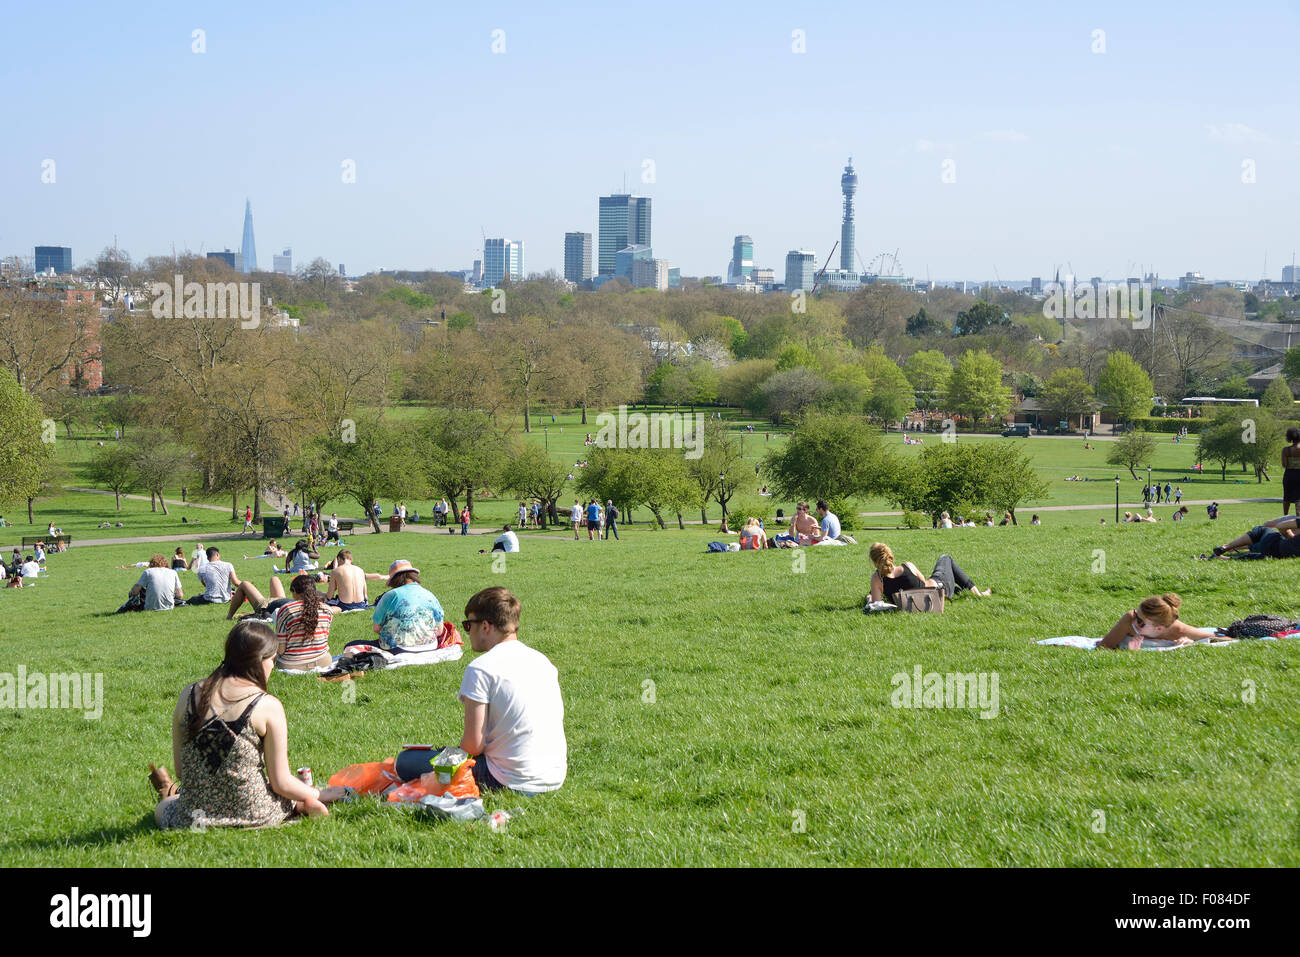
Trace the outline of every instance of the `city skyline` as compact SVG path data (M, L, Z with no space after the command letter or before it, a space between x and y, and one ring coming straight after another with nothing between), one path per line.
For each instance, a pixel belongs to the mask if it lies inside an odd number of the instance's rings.
M1238 13L1199 3L1163 15L1102 2L1079 14L1006 3L977 11L940 4L930 26L905 12L757 5L742 19L669 2L661 23L647 24L633 12L570 6L543 15L508 2L487 12L439 11L401 4L402 36L327 2L320 22L301 22L288 12L236 2L210 12L108 12L87 3L54 3L52 12L74 27L56 49L17 48L0 68L12 85L42 75L42 109L15 117L0 168L7 217L0 224L0 256L55 242L80 250L82 263L115 243L134 257L235 248L237 202L256 195L263 242L298 249L299 261L350 262L353 275L385 268L463 269L481 255L481 232L525 241L533 271L563 273L565 231L600 233L593 198L623 192L645 195L655 206L654 251L689 275L724 275L733 236L752 236L756 265L777 269L792 248L818 250L819 267L842 232L842 195L829 180L851 154L857 179L855 251L865 260L896 251L906 273L938 281L1045 276L1056 266L1114 281L1144 269L1173 277L1197 269L1210 278L1278 278L1300 241L1292 212L1300 201L1300 141L1290 120L1296 93L1289 39L1300 27L1300 3L1275 1L1251 10L1266 29L1242 37ZM636 35L619 67L656 78L655 97L675 109L645 113L617 107L555 125L556 106L593 87L614 60L611 36ZM84 89L108 76L134 89L162 70L170 81L153 95L109 103L83 130L60 119L79 110ZM248 149L208 151L203 128L232 102L257 102L260 108L226 125ZM334 97L296 111L302 92L332 81L330 64L344 59L360 67ZM746 108L717 110L736 70L747 75ZM36 32L52 10L20 8L10 17L15 33ZM458 128L474 129L484 116L483 140L448 151L439 145ZM159 161L150 145L169 129L181 148ZM138 38L130 50L98 41L110 26ZM299 40L289 48L265 39L287 31ZM685 16L700 28L687 37L675 25ZM858 47L869 34L874 55L865 63ZM439 35L436 63L424 54Z

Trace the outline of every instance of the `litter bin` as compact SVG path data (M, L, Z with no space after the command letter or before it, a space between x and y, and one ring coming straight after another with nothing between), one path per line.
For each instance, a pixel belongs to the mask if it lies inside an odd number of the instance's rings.
M389 532L398 532L402 530L402 519L397 515L392 515L389 520Z
M282 515L271 517L265 517L263 520L263 538L282 538L288 533L288 522Z

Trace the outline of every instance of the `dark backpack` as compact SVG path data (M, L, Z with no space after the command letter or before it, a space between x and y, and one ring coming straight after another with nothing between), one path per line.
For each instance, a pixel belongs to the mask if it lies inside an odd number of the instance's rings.
M619 517L619 512L616 506L610 505L607 510L607 519L610 521L617 521Z
M1270 636L1278 632L1291 630L1295 624L1292 620L1274 615L1252 615L1234 622L1225 630L1229 637L1236 638L1260 638Z

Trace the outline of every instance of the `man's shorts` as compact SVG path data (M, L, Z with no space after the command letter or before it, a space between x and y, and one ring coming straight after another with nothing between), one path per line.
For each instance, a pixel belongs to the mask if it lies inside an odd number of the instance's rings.
M369 606L367 601L355 602L341 602L338 598L334 598L325 603L344 611L366 610Z
M1282 557L1282 545L1285 538L1275 529L1257 525L1249 531L1248 535L1252 543L1250 553L1270 557Z

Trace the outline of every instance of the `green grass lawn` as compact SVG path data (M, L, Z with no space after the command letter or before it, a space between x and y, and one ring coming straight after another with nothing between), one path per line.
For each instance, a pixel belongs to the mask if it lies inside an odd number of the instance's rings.
M112 616L139 572L112 567L146 557L153 545L80 547L50 558L50 574L34 588L0 591L0 672L103 672L105 703L99 721L68 710L0 710L8 782L0 809L0 865L77 866L835 865L1300 865L1300 778L1294 704L1300 694L1300 642L1255 642L1166 653L1108 653L1037 647L1034 639L1059 634L1100 634L1147 593L1176 590L1191 624L1222 624L1260 610L1299 615L1293 566L1281 562L1197 563L1188 558L1280 510L1241 504L1212 524L1198 508L1187 523L1100 528L1097 512L1053 513L1042 527L879 533L900 556L928 569L940 552L951 552L994 597L958 599L943 615L861 615L870 570L864 533L861 547L715 555L702 552L713 531L626 529L623 542L598 544L532 536L496 575L483 538L440 535L357 536L352 549L367 570L409 557L455 620L474 590L503 583L523 602L522 638L557 664L565 701L570 776L561 791L534 799L488 797L487 807L526 808L502 833L480 824L429 823L368 799L320 818L265 832L162 833L154 829L146 762L171 762L170 717L179 690L217 665L228 626L217 607ZM289 713L290 766L311 765L319 782L342 765L391 756L403 742L455 743L462 727L456 691L472 651L458 662L367 675L349 703L343 686L276 674L270 685ZM976 710L894 708L892 676L925 671L998 674L998 716L984 720ZM331 646L368 634L367 615L337 618ZM270 561L242 561L230 545L238 572L265 587Z

